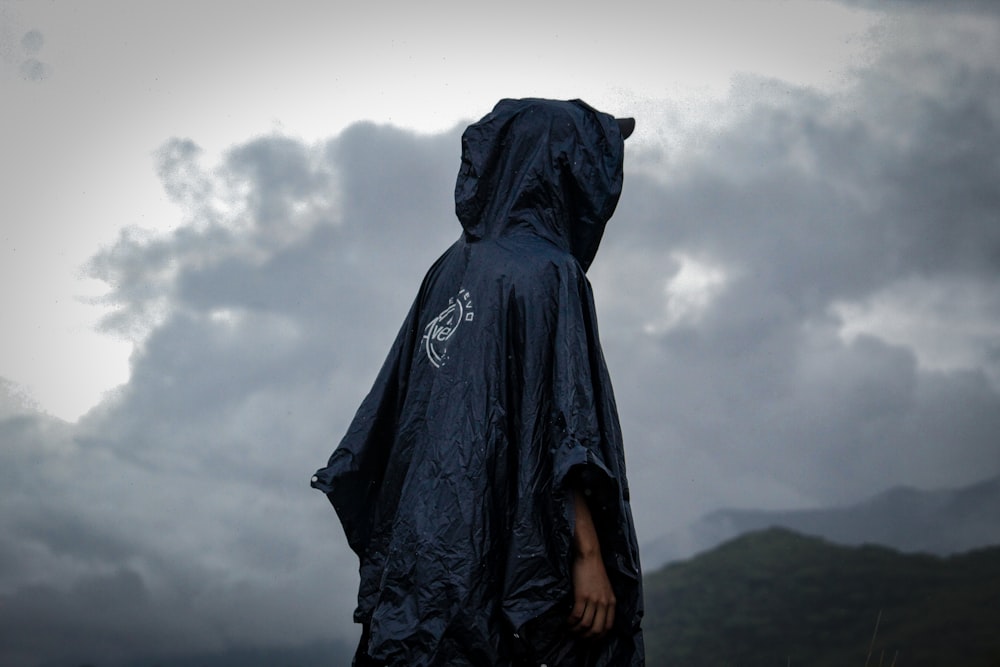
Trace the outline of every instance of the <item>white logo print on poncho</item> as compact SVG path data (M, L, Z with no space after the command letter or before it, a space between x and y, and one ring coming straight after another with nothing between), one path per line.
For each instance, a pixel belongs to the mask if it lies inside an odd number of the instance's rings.
M427 356L432 365L437 368L443 365L447 358L447 346L463 322L471 322L474 318L474 314L471 295L466 289L461 288L456 296L450 298L448 305L441 313L425 326L423 338L424 346Z

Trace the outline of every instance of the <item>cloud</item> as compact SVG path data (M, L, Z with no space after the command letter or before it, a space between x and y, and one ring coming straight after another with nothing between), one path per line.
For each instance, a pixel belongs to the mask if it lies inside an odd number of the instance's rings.
M369 386L428 266L459 233L451 197L458 166L460 128L425 136L384 125L357 123L331 139L310 144L278 133L250 138L210 165L195 140L172 138L157 151L158 177L184 217L168 234L129 229L94 257L88 270L110 287L106 331L134 340L130 381L74 426L39 413L8 385L0 395L0 643L4 664L33 665L37 657L107 661L159 650L164 655L255 645L289 645L351 635L357 568L330 507L307 484L310 473L324 462ZM995 298L1000 282L996 146L1000 115L998 68L985 47L1000 33L997 20L928 19L917 13L894 33L891 49L858 71L854 86L831 94L749 75L736 80L726 102L726 121L692 136L687 151L660 153L632 143L625 192L590 275L596 291L605 348L622 412L640 537L650 540L718 506L789 508L855 501L900 483L926 487L962 484L1000 472L995 436L1000 429ZM944 335L963 347L935 365L931 340ZM938 334L917 333L930 321Z
M985 45L996 43L997 21L911 17L893 38L894 48L859 73L855 87L840 93L822 93L748 75L737 81L725 106L742 110L725 127L699 138L700 150L686 151L678 164L666 158L658 175L646 166L627 183L626 196L591 274L598 292L606 350L617 384L638 487L652 493L638 510L641 528L676 517L701 513L709 496L718 504L788 507L848 502L885 487L888 478L924 487L958 484L996 473L1000 462L990 431L997 427L996 308L1000 246L996 223L998 165L989 148L997 142L1000 101L994 81L998 71ZM727 279L704 291L697 320L674 317L681 257L693 257Z
M189 139L170 140L158 151L158 170L166 192L185 212L184 224L165 236L129 229L91 261L90 272L110 285L108 305L116 307L103 327L135 341L130 382L74 427L35 413L11 399L23 446L5 449L5 469L19 472L19 484L3 490L12 528L0 545L0 557L12 565L2 607L23 620L10 626L27 655L44 644L24 628L64 639L59 656L106 660L150 651L173 655L250 645L279 645L350 636L356 566L326 500L308 487L308 479L332 451L338 432L363 397L426 268L445 244L459 235L447 194L457 169L458 131L424 138L392 128L361 124L314 146L281 136L261 137L233 147L219 165L206 169L200 149ZM94 599L108 600L105 613L91 613L84 632L68 632L73 619ZM14 489L24 487L24 502L8 503ZM31 502L44 489L51 490L43 503Z

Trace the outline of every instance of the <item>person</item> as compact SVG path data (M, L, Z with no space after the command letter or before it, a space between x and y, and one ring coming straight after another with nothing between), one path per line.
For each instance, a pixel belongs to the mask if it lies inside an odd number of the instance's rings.
M643 665L641 574L617 410L599 340L592 289L585 275L621 194L624 141L635 122L597 111L580 100L506 99L464 132L454 199L463 234L429 269L377 378L327 465L314 474L311 486L325 493L337 512L350 545L360 559L360 582L355 619L363 627L354 665L615 667Z

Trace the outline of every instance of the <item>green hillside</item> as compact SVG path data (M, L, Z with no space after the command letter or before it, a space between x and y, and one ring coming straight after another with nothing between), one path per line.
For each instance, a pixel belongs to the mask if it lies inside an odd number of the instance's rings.
M1000 667L1000 546L946 558L903 554L877 546L843 547L781 529L771 529L738 538L691 560L674 563L645 576L646 613L645 632L649 667L806 667L872 667ZM870 659L868 655L877 620L878 629Z

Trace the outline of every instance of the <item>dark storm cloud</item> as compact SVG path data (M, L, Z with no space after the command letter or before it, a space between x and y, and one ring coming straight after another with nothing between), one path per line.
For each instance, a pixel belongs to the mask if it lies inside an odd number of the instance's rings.
M193 140L175 139L162 145L155 164L167 194L185 213L173 233L156 235L130 229L92 260L90 271L111 287L107 330L136 339L129 382L74 427L38 413L7 392L0 399L0 527L0 655L4 664L30 665L35 657L108 661L119 655L303 642L349 633L357 566L324 499L307 488L308 475L324 462L370 384L428 266L459 233L452 202L461 131L428 136L362 122L326 142L311 145L285 136L263 136L234 147L212 166ZM929 370L916 351L869 333L846 340L837 303L859 303L911 279L934 285L972 284L987 294L1000 288L996 146L1000 137L1000 95L995 61L967 55L975 40L951 25L951 42L929 39L937 25L917 22L895 49L860 71L852 89L834 95L746 76L735 83L726 105L733 121L698 138L701 150L640 160L629 168L623 199L592 269L605 348L621 407L638 522L645 541L717 507L791 507L857 501L896 484L956 485L999 473L1000 400L984 369L1000 359L960 369ZM721 276L688 313L676 317L682 296L665 290L693 259ZM972 34L996 38L996 22Z
M914 10L947 15L961 12L991 14L995 15L1000 13L1000 9L995 2L988 0L952 0L951 2L943 3L936 0L839 0L841 4L858 6L862 8L894 12Z
M92 486L93 480L78 480L80 451L73 441L70 427L56 419L22 409L20 414L0 419L0 432L4 513L0 519L0 656L7 665L32 665L45 658L80 659L80 648L108 647L139 648L157 632L156 627L169 619L158 618L141 578L124 564L137 555L133 537L107 531L93 516L94 508L75 504L81 497L74 487Z
M26 498L55 487L52 501L13 516L10 543L0 542L0 558L12 562L26 561L25 544L45 556L53 575L27 570L9 580L7 610L26 609L15 629L35 648L24 627L66 637L59 656L112 660L116 651L137 655L150 649L173 653L269 643L275 645L348 634L356 568L345 544L333 541L337 531L327 502L308 488L308 477L333 449L337 434L363 396L426 267L460 229L450 210L450 188L457 170L458 134L425 137L363 123L322 144L312 146L281 136L256 138L229 151L218 166L207 170L201 150L189 140L168 141L156 155L165 192L185 211L185 223L169 235L152 236L130 229L92 260L91 272L112 286L108 300L118 308L103 324L109 331L140 340L131 361L131 381L65 436L68 458L53 471L41 461L34 484L25 486ZM76 631L69 625L95 594L113 602ZM25 463L9 450L14 470ZM110 596L120 588L133 597Z
M296 203L307 202L315 195L330 192L332 184L330 177L321 164L314 163L309 154L308 148L295 140L282 137L270 137L256 140L233 149L229 154L225 166L227 174L233 179L244 184L248 191L248 216L259 226L284 225L294 217L292 208Z
M999 165L994 147L1000 144L1000 88L993 59L956 58L939 49L916 49L915 42L937 43L927 27L859 76L858 87L839 96L792 89L781 83L746 77L733 89L729 103L743 110L735 124L711 137L711 150L670 170L670 180L634 178L593 273L606 282L603 330L619 386L633 458L661 507L674 514L702 512L707 494L729 504L844 503L886 486L888 480L924 486L955 485L998 473L1000 461L994 438L1000 423L997 388L987 380L996 360L963 371L933 372L923 367L914 351L868 336L847 342L837 335L842 324L833 304L860 301L907 280L963 281L995 294L1000 287ZM666 301L662 286L678 270L674 256L661 263L649 255L674 251L712 260L730 277L698 322L646 337L633 335ZM996 24L966 36L972 53L997 39ZM955 314L954 327L974 314L967 311ZM639 508L645 526L654 521Z

